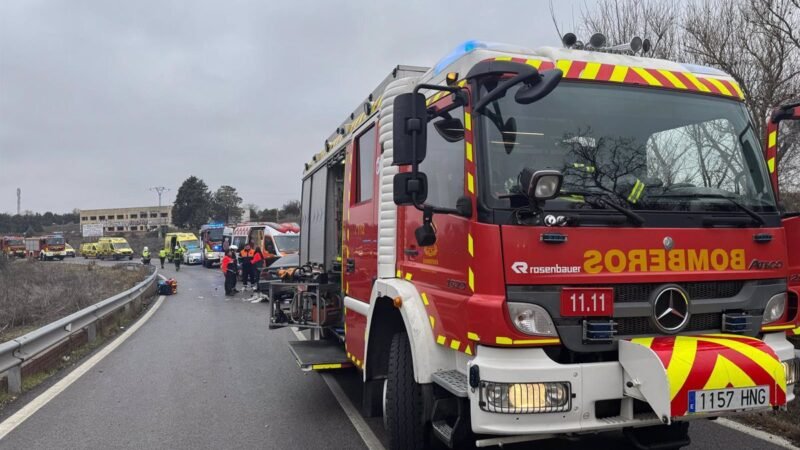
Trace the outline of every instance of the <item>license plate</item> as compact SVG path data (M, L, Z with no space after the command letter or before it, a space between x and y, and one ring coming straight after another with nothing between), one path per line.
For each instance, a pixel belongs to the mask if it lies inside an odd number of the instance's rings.
M757 387L739 388L733 388L713 390L695 390L689 392L689 401L688 412L693 413L760 408L769 406L769 386L755 386Z
M561 292L560 303L560 313L562 317L577 316L609 316L613 315L613 308L614 292L613 288L563 288Z

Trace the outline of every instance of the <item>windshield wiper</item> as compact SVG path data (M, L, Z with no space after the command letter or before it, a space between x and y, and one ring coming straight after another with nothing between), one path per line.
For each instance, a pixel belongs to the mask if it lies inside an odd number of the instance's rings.
M631 222L638 226L642 225L644 222L644 218L632 210L617 204L605 198L609 194L605 192L583 191L565 191L561 190L560 194L565 196L576 195L585 197L590 196L597 197L602 206L609 207L626 216L629 220Z
M761 226L765 226L766 222L763 217L751 209L732 198L728 196L717 194L702 194L704 193L682 194L677 193L675 194L670 194L650 195L651 198L680 198L703 199L721 199L729 201L732 204L752 218Z

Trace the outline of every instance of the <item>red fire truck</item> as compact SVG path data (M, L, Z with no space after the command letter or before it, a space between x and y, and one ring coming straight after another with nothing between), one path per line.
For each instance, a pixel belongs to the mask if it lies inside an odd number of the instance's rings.
M24 238L19 236L3 236L0 240L0 254L10 258L11 257L16 257L25 258L25 247Z
M44 236L32 237L24 239L25 247L29 257L38 259L42 261L47 261L55 259L62 260L66 257L65 240L62 235L53 234Z
M289 343L300 367L307 370L328 370L356 366L364 379L364 414L383 415L392 448L425 448L435 437L454 449L469 439L482 446L621 429L641 447L677 448L687 444L689 422L737 412L784 407L793 397L800 369L795 351L785 334L798 326L800 262L789 254L800 255L800 219L778 209L776 153L779 121L799 118L797 107L780 109L771 119L766 150L762 149L736 81L717 69L645 57L641 38L625 49L593 44L593 52L566 35L564 48L527 48L469 41L429 68L398 66L346 119L304 169L299 270L270 286L271 327L311 328L316 339Z

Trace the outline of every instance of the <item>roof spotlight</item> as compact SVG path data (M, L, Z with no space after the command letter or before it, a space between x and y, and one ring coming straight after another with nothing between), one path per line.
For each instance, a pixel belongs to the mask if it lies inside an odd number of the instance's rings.
M606 41L606 37L601 33L595 33L590 37L589 44L592 48L601 48L605 45Z
M562 38L562 42L565 47L569 48L576 44L577 40L577 39L576 35L570 32L571 33L566 33Z
M573 44L572 48L580 50L584 49L584 44L582 41L578 40L575 40L577 41Z
M634 53L639 52L642 48L643 43L641 38L637 36L634 36L630 42L630 48Z
M651 43L649 39L644 39L642 43L642 52L645 53L649 52L651 48Z

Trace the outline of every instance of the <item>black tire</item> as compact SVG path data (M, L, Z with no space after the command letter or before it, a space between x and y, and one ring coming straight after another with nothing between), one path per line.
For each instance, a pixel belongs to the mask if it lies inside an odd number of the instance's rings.
M391 449L426 449L430 441L429 426L424 416L424 404L422 386L415 382L414 375L411 347L406 333L398 333L393 336L390 350L388 375L386 384L385 419Z

